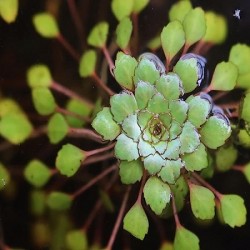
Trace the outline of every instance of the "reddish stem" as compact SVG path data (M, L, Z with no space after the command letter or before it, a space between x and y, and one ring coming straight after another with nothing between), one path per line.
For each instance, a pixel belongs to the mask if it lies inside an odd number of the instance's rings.
M102 50L106 59L108 63L111 74L113 75L113 72L112 72L115 67L114 63L108 50L105 44L102 48Z
M108 87L107 86L102 80L96 73L95 71L92 75L92 77L95 81L97 85L101 88L108 94L111 96L115 94L112 90Z
M171 193L172 195L171 194L172 201L172 205L173 213L175 221L176 226L177 228L181 226L180 220L179 219L177 210L175 202L175 198L173 192Z
M126 206L128 199L131 188L131 186L129 186L124 196L118 216L109 240L107 246L104 248L107 250L111 250L113 245L119 228L123 217Z
M137 55L138 51L139 35L139 30L138 19L138 15L137 13L133 13L132 15L133 27L133 48L134 52L133 54Z
M72 200L79 196L81 194L95 184L100 180L110 173L110 172L114 171L117 167L117 165L116 164L106 169L101 173L95 177L90 181L75 192L72 194L71 195Z
M80 60L80 55L78 53L69 43L64 37L62 34L59 34L56 39L60 42L60 43L68 52L77 62Z
M138 194L137 201L136 202L141 204L141 200L143 191L143 188L145 184L147 175L145 169L144 171L141 182L140 189Z
M97 134L93 131L89 129L83 128L76 128L70 127L68 130L68 135L71 136L78 137L76 138L82 137L88 139L90 139L97 142L102 143L104 142L101 136Z
M231 168L231 169L242 172L244 172L244 166L240 165L236 165Z
M107 151L111 149L115 146L115 143L113 143L111 144L101 148L96 149L89 151L83 151L85 152L85 156L88 157L101 153Z
M108 152L108 153L97 156L90 157L86 159L83 163L83 165L89 165L97 162L104 161L108 159L114 158L114 153L112 152Z
M54 81L53 81L50 87L54 90L70 98L79 100L81 102L85 104L91 106L89 107L93 107L93 104L88 101L81 96L67 88L68 87L63 86L60 84Z

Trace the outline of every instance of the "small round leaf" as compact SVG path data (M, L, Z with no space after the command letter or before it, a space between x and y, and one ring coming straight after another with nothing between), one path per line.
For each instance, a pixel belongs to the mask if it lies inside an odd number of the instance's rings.
M28 163L24 170L24 175L27 181L31 184L36 187L41 187L45 185L48 181L51 176L51 172L49 168L42 162L38 160L33 160Z
M109 28L109 24L106 22L101 22L97 24L92 28L92 29L87 39L88 44L95 47L101 48L105 46L108 34Z
M31 191L30 198L30 209L33 215L39 216L43 215L46 209L46 196L45 191L43 191L40 189L35 189Z
M169 12L169 20L172 21L177 20L181 22L183 22L184 19L187 13L192 9L192 5L190 1L179 1L173 5L172 6Z
M42 36L46 38L56 38L60 34L57 22L56 20L51 14L47 13L43 12L45 13L40 13L33 16L33 23L37 32Z
M60 211L64 211L69 209L72 203L72 199L71 196L65 193L60 192L56 191L54 191L50 193L47 198L47 205L48 205L50 209Z
M72 250L85 250L89 249L88 246L88 241L87 236L85 232L86 231L80 230L70 230L66 235L66 243L67 249Z
M95 70L95 69L97 58L96 52L93 50L87 50L82 56L80 59L79 68L79 73L81 77L88 77L94 74Z
M49 69L46 65L40 64L36 65L34 65L30 67L27 73L27 78L28 84L31 88L42 87L50 87L52 83L52 77Z
M148 5L149 1L150 0L134 0L133 8L133 12L137 14L139 13Z
M3 0L1 1L0 2L0 14L3 19L8 23L11 23L15 21L18 13L18 6L19 1L17 0Z
M215 197L213 193L208 189L202 186L191 184L190 187L190 197L191 207L192 211L196 218L198 218L204 220L211 219L214 217L215 213Z
M114 121L113 116L110 111L110 108L106 107L105 107L99 112L98 112L95 118L92 123L92 127L100 134L103 136L104 140L113 140L120 134L121 130L119 125Z
M143 240L145 236L148 232L149 224L146 214L141 204L139 203L135 203L126 214L123 220L123 228L130 233L135 237L141 240Z
M43 87L40 87L32 89L32 98L35 108L39 114L44 115L48 115L54 112L56 108L56 103L54 97L52 93L49 88Z
M129 17L126 17L121 20L116 29L116 42L121 49L126 49L129 43L131 37L133 26L132 27L132 22Z
M244 204L244 201L240 196L236 195L222 195L222 197L220 199L220 203L222 215L225 222L225 223L234 228L235 226L239 227L245 224L246 222L246 212L247 214L246 208Z
M250 107L250 93L247 93L244 97L241 104L241 111L240 115L241 119L245 120L246 122L250 122L250 111L249 113Z
M117 19L119 21L120 21L124 18L130 16L130 15L132 12L134 4L134 0L126 0L128 1L120 0L112 0L111 7L113 13Z
M166 207L170 200L170 189L169 185L163 182L157 177L153 176L148 179L145 185L143 190L144 196L146 202L157 215L159 215L164 211L162 210Z
M58 153L56 159L56 167L60 172L60 173L69 177L73 176L77 171L84 160L86 156L85 155L84 151L83 151L77 147L71 144L67 144L63 146Z

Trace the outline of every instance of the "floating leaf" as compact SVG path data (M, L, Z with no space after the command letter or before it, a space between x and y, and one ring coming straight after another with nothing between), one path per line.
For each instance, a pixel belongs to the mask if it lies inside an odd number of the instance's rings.
M250 111L249 113L250 107L250 93L247 93L244 97L242 102L241 105L241 110L240 115L241 119L245 120L246 122L250 122Z
M132 14L134 4L134 0L126 0L128 1L120 0L112 0L111 4L111 8L113 13L117 19L119 21L120 21L124 18L130 16L131 12Z
M89 103L80 101L80 100L75 99L71 99L67 102L66 107L66 109L71 112L76 113L74 114L81 116L78 118L71 115L66 115L66 119L68 123L70 126L79 128L83 126L85 124L85 120L84 118L88 119L93 109L93 105L92 107Z
M222 197L220 199L220 203L222 215L225 222L225 223L234 228L235 226L239 227L245 224L246 222L246 212L247 214L246 208L244 204L244 201L240 196L236 195L222 195Z
M54 97L50 89L43 87L38 87L40 88L36 88L32 89L32 98L35 108L39 114L44 115L48 115L54 112L56 108L56 105Z
M213 193L208 189L202 186L191 184L190 187L190 197L191 207L192 211L196 218L198 218L204 220L211 219L214 217L215 213L215 197Z
M218 64L217 64L215 69L213 75L211 82L211 89L214 90L228 91L234 89L234 87L235 87L238 75L238 70L236 66L233 63L229 62L222 62Z
M225 41L227 34L227 24L226 19L222 16L215 13L211 11L207 11L209 12L205 12L206 24L206 31L205 36L201 39L204 41L210 43L216 44L220 44Z
M202 142L208 147L212 149L215 149L220 146L224 144L231 134L231 129L230 124L228 124L225 120L220 118L220 117L215 116L211 116L207 121L202 127L200 131L199 130L201 137L201 142Z
M34 65L30 67L27 73L27 79L29 87L33 88L40 87L50 87L52 83L52 77L49 69L46 65L40 64L36 65Z
M108 34L109 26L110 25L106 22L100 22L94 26L91 31L87 39L87 43L92 46L96 47L101 48L105 46Z
M239 73L239 75L245 74L250 72L250 46L243 44L238 43L238 44L235 45L231 47L229 58L229 61L233 63L233 64L237 66Z
M0 135L4 137L5 139L14 144L19 144L23 142L27 139L28 139L31 134L33 129L32 125L25 115L18 113L8 113L1 118L0 123Z
M56 144L62 140L67 135L69 127L63 115L58 113L57 113L50 117L48 124L48 136L51 144Z
M161 33L161 39L162 47L164 51L168 64L172 59L178 52L183 46L185 43L185 33L182 25L178 20L170 22L167 26L166 25L163 29Z
M71 231L67 232L66 239L66 243L67 249L72 250L85 250L89 249L88 246L88 241L87 236L85 232L86 231L80 230L69 230Z
M147 110L150 112L157 113L165 113L168 109L168 103L164 96L159 93L156 93L148 102Z
M122 122L127 116L134 113L137 109L137 104L134 95L131 94L133 93L123 91L122 93L113 95L110 99L111 111L114 117L114 120L118 122Z
M49 168L42 162L38 160L33 160L28 163L24 170L24 175L27 181L31 184L36 187L41 187L45 185L48 181L51 176L51 172Z
M51 14L44 12L45 13L40 13L33 16L33 25L34 25L37 32L42 36L46 38L55 38L59 36L60 34L59 28L56 20Z
M190 1L179 1L173 5L172 6L169 12L169 20L172 21L177 20L181 22L183 22L184 19L188 12L192 9L192 5Z
M51 209L59 211L64 211L69 209L71 205L72 201L72 200L71 196L65 193L60 192L56 191L54 191L50 193L47 198L47 204Z
M141 240L143 240L145 236L148 232L149 223L145 212L141 204L137 202L130 208L130 209L126 214L123 220L123 228L130 233L135 237Z
M205 35L206 29L206 21L204 11L199 7L196 8L191 10L190 10L185 17L183 21L183 27L185 32L186 38L186 43L189 47L190 46L198 41Z
M125 49L127 48L131 37L133 26L132 27L132 22L129 17L126 17L121 20L116 29L116 42L121 49Z
M19 4L18 0L1 0L0 3L0 14L3 19L8 23L11 23L15 21L18 13L18 2Z
M115 63L114 75L117 82L123 87L130 90L133 90L134 88L133 78L136 66L137 66L137 62L135 58L134 58L129 55L127 55L122 52L118 52L117 55L117 57Z
M79 68L79 73L81 77L88 77L94 74L96 65L97 57L96 52L93 50L87 50L82 56L80 59Z
M110 111L110 108L104 107L101 111L97 113L97 115L93 121L92 123L92 127L100 134L103 136L104 140L113 140L120 134L121 130L119 125L114 121L113 116Z
M160 215L170 200L170 190L169 185L163 182L157 177L153 176L148 179L145 185L143 190L144 196L146 202L157 215Z
M6 185L8 185L10 181L10 176L9 172L5 166L1 163L0 164L0 191L4 189Z
M182 157L182 161L183 160L185 164L185 168L189 171L199 171L207 167L208 165L208 158L205 146L201 143L194 152L188 154L184 154Z
M220 147L217 151L216 149L215 155L216 169L223 172L226 171L230 170L231 166L232 167L236 160L238 155L238 152L236 148L232 145L226 146L228 145Z
M182 83L184 90L185 93L188 93L192 91L197 87L198 75L197 60L194 58L189 58L191 59L179 60L177 63L174 67L174 72L178 74L178 75L182 81Z
M133 8L133 12L137 14L139 13L148 5L149 1L150 0L134 0Z
M71 144L65 144L67 145L63 145L63 146L58 153L56 159L56 167L60 172L60 173L69 177L73 176L77 171L84 160L86 156L84 152L85 151L83 151L77 147Z
M135 160L139 158L138 148L137 147L137 143L135 142L130 138L123 134L122 134L117 137L117 142L115 146L115 155L118 159L123 160L130 161Z
M176 121L180 124L181 124L185 121L187 117L188 105L187 103L181 100L170 101L169 107L173 120Z
M178 226L176 229L176 231L174 241L174 249L183 250L191 249L194 250L198 250L200 249L199 244L199 240L197 236L193 233L182 226Z

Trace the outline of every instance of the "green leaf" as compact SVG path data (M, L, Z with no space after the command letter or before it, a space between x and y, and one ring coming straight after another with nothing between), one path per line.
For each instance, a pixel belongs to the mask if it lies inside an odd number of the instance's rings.
M223 218L226 224L230 225L229 226L234 228L235 226L239 227L245 224L246 222L246 212L247 214L246 208L244 204L244 201L240 196L236 195L222 195L222 197L220 199L221 210Z
M231 62L238 67L239 75L246 74L250 72L250 46L243 44L238 43L233 46L232 47L230 51L229 60Z
M85 125L85 121L84 118L88 118L90 115L93 109L93 105L92 107L89 103L85 103L79 100L75 99L71 99L67 102L66 107L66 109L71 112L75 113L75 114L80 116L80 118L74 117L70 115L67 115L66 118L67 121L70 126L80 128L84 125Z
M134 2L134 0L126 0L128 1L120 0L112 0L111 4L111 8L113 13L117 19L119 21L120 21L124 18L130 16L133 10Z
M123 121L127 116L134 113L138 108L137 109L137 104L134 95L130 92L126 92L124 91L119 94L117 94L113 95L110 99L111 111L114 117L114 120L118 122L119 123Z
M169 104L167 100L166 100L162 94L158 93L156 93L148 102L147 110L150 112L157 113L155 114L164 113L168 110L168 104Z
M0 164L0 191L4 189L6 185L7 186L9 184L10 180L10 174L6 167L1 163Z
M133 8L133 12L137 14L139 13L148 5L149 1L150 0L134 0Z
M54 97L52 93L49 88L43 87L39 87L32 89L32 98L35 108L39 114L44 115L49 115L55 112L56 107L56 103Z
M27 139L29 138L33 130L32 124L30 122L25 115L18 113L9 113L2 117L0 121L0 135L10 142L14 144L18 144L22 143Z
M203 124L204 124L210 112L211 108L211 103L207 100L199 96L195 96L189 103L188 118L189 121L197 128L198 128Z
M222 172L229 171L234 164L237 158L238 154L238 150L231 144L229 146L227 145L220 147L217 151L216 149L215 155L216 169Z
M170 200L170 190L169 185L163 182L157 177L153 176L148 179L145 185L143 190L144 196L146 202L157 215L160 215Z
M239 144L243 146L243 147L250 148L250 137L249 133L245 130L244 129L240 129L238 135Z
M250 162L246 164L243 169L243 173L245 176L249 184L250 182Z
M167 146L167 150L165 152L162 156L164 158L170 159L173 160L177 160L179 157L180 153L180 149L181 143L179 138L175 138L177 139L174 139L168 142Z
M153 84L155 84L156 80L158 80L160 76L159 70L156 67L156 66L154 62L146 58L142 58L139 62L139 63L135 70L134 81L135 85L136 84L141 81L147 82Z
M172 117L172 119L176 121L180 124L181 124L185 121L187 117L188 105L187 103L181 100L170 101L169 107Z
M120 134L121 130L120 126L115 122L112 115L110 111L110 108L104 107L101 111L97 113L97 115L93 121L92 123L92 127L100 134L102 135L104 140L113 140Z
M118 52L117 55L115 62L115 64L114 75L117 82L123 87L130 90L133 90L134 88L133 78L136 66L137 66L137 62L135 58L134 58L129 55L127 55L122 52Z
M52 77L49 69L46 65L40 64L36 64L38 65L34 65L29 68L27 74L27 79L29 87L33 88L40 87L50 87L52 84Z
M85 232L86 231L80 230L69 230L71 231L67 232L66 239L66 245L68 250L88 250L88 241L87 236Z
M158 81L157 79L156 86L157 90L168 100L176 100L181 96L183 95L182 83L178 75L174 73L170 72L171 73L161 75L161 76Z
M159 250L173 250L173 244L171 242L165 241L163 243L162 242Z
M189 11L185 17L183 21L183 27L185 32L186 38L186 43L189 47L190 46L198 41L205 35L206 29L206 21L204 11L199 7L198 7Z
M240 74L238 75L236 87L245 89L249 89L250 87L250 72L245 74Z
M118 159L123 160L129 161L136 160L139 158L137 143L135 142L130 138L123 134L122 134L117 137L117 142L115 146L115 155Z
M198 250L200 249L199 244L199 240L197 236L193 233L182 226L178 226L176 229L175 237L174 242L174 249L179 250L188 250L186 249Z
M189 171L199 171L207 167L208 165L208 158L205 146L201 143L198 147L194 152L188 154L184 154L182 157L182 161L183 160L185 164L185 168Z
M88 37L87 38L87 43L92 46L96 47L101 48L105 46L108 34L109 28L109 24L106 22L100 22L94 26L91 31Z
M48 181L51 176L51 172L49 168L42 162L39 160L35 160L37 159L30 161L26 167L25 166L24 173L25 179L31 184L36 187L41 187L45 185Z
M40 189L35 189L31 191L30 198L30 209L32 214L36 216L40 216L43 215L46 209L46 196L45 191L43 191Z
M119 167L119 174L121 178L122 183L127 184L133 184L136 182L141 180L143 173L143 165L140 159L135 161L129 161L131 162L125 161L121 161Z
M72 199L71 196L65 193L60 192L56 191L54 191L50 193L47 198L47 204L50 209L60 211L64 211L69 209L72 203Z
M211 116L207 121L202 127L199 132L200 132L201 138L201 142L211 149L215 149L224 144L231 134L231 128L229 124L223 119L219 117L215 116Z
M69 177L73 176L76 173L80 166L83 161L85 160L86 156L84 152L85 151L83 151L77 147L71 144L65 144L60 150L57 155L56 160L56 167L59 171L60 173Z
M122 124L122 128L126 135L135 141L138 141L141 134L141 130L138 124L137 118L137 114L134 114L130 115L126 118L124 120Z
M214 217L215 213L215 197L213 193L208 189L202 186L197 185L193 184L190 184L190 199L191 207L192 211L196 218L198 218L204 220L211 219Z
M18 13L18 0L1 0L0 3L0 13L1 17L8 23L11 23L15 21Z
M184 19L188 12L192 9L192 5L190 1L179 1L173 5L172 6L169 12L169 20L172 21L177 20L181 22L183 22Z
M138 82L138 83L135 90L135 95L136 101L140 110L145 109L148 105L149 100L151 99L156 92L156 90L152 84L144 82L140 81L142 82Z
M160 35L159 35L155 37L148 42L147 46L151 51L155 51L159 48L161 47L161 39Z
M141 138L139 141L138 146L139 151L140 155L141 156L145 157L151 155L151 157L146 160L146 165L148 165L148 170L152 168L153 170L155 165L159 167L158 165L162 163L161 159L159 158L156 160L160 161L155 163L154 162L156 159L153 158L153 156L156 152L156 150L150 142L144 141L145 140ZM145 165L145 161L144 159L144 163Z
M234 89L234 87L235 87L238 75L238 70L236 66L233 63L229 62L222 62L218 64L217 64L215 69L213 75L211 82L211 89L214 90L228 91Z
M183 165L183 164L180 159L179 159L175 161L173 160L167 160L165 166L164 165L158 174L158 176L165 182L171 184L175 184L175 183L177 179L180 175L180 171Z
M52 116L51 116L49 120L48 125L47 131L50 142L50 143L55 144L59 143L62 139L63 140L66 135L67 135L69 127L63 115L59 113L57 113Z
M0 101L0 118L6 115L6 114L13 113L17 113L24 114L24 112L21 107L14 99L6 98L1 98Z
M170 62L172 59L179 51L183 46L185 43L185 32L184 32L182 24L178 21L176 20L171 22L166 26L164 27L161 33L161 41L162 47L168 63L170 63Z
M205 35L202 40L206 42L216 44L220 44L224 42L226 38L228 30L227 29L227 23L226 19L222 16L215 13L211 11L207 11L209 12L205 12L206 24L206 31Z
M241 110L240 115L241 119L245 120L246 122L250 122L250 111L249 113L250 107L250 93L247 93L244 97L241 104Z
M194 90L197 86L198 75L197 60L194 58L189 58L191 59L179 60L177 63L174 67L174 72L178 74L178 75L182 81L182 83L184 90L185 93L188 93Z
M137 202L130 208L130 209L126 214L123 220L123 228L130 233L135 237L141 240L143 240L145 236L148 232L149 224L146 214L141 204Z
M200 144L199 135L197 131L193 125L188 121L184 124L182 132L180 136L181 147L180 149L182 154L185 153L192 153Z
M144 164L144 168L148 171L150 175L153 175L159 172L161 168L165 165L166 161L158 154L153 154L155 155L149 155L143 160Z
M81 77L87 77L92 76L95 72L96 63L97 59L96 51L92 50L87 50L82 56L80 59L79 68L79 73Z
M46 38L55 38L59 36L60 34L59 28L56 20L51 14L44 12L42 13L40 13L33 16L33 25L34 25L37 32L42 36Z
M107 211L111 213L113 213L115 211L115 207L111 199L111 193L110 195L107 191L100 189L99 192L99 194L102 204Z
M116 42L121 49L125 49L127 48L131 37L133 26L132 27L132 22L129 17L126 17L121 20L116 29Z

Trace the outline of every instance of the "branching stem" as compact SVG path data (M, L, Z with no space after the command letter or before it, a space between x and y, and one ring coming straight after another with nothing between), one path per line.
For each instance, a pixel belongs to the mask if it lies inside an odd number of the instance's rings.
M93 80L94 79L96 84L101 88L109 95L111 96L115 94L102 80L96 73L95 71L92 75Z

